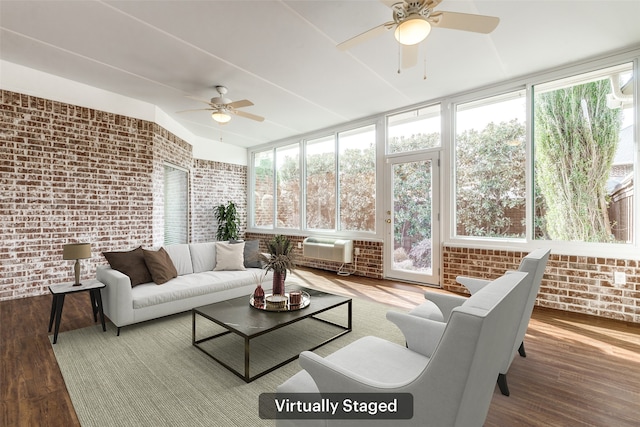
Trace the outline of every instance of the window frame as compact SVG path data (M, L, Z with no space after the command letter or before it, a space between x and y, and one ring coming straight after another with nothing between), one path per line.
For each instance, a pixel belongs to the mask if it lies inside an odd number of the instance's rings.
M544 245L561 252L576 255L617 257L622 258L629 257L635 259L640 248L640 185L634 187L634 244L572 242L540 240L533 239L533 209L532 198L533 194L532 117L532 88L536 85L627 63L633 63L634 87L634 120L633 137L635 145L634 154L634 181L640 183L640 82L639 76L640 48L634 47L625 51L609 53L573 64L539 72L502 82L459 93L428 100L414 105L395 109L374 116L291 138L284 139L248 149L248 158L251 166L252 153L270 147L290 144L294 141L318 138L367 124L376 123L377 144L376 149L376 234L329 232L323 234L352 238L362 238L367 240L382 241L382 202L384 197L383 168L386 159L397 154L386 154L387 116L441 103L441 139L440 156L442 164L440 185L441 193L441 244L454 247L504 249L528 251ZM526 233L523 239L509 239L455 236L455 228L453 187L455 170L455 157L452 152L455 133L455 105L523 89L527 94L526 111L526 163L525 167L526 193ZM250 223L248 231L277 233L282 232L299 235L317 234L322 230L301 230L255 229ZM248 173L249 190L248 201L249 209L253 209L252 171L250 166ZM301 210L304 216L304 205Z
M331 233L337 230L339 218L338 206L334 204L334 209L333 228L315 228L309 227L307 220L308 192L307 188L308 170L306 161L301 161L304 172L303 176L302 207L304 211L302 222L302 229L312 233L324 234L325 233ZM338 166L338 148L337 133L316 138L311 138L302 140L303 156L302 158L306 160L307 156L307 151L309 143L318 143L324 140L332 140L333 144L333 148L332 149L334 158L333 165L334 180L333 184L334 198L334 202L339 198L339 184L338 175L339 171Z
M374 220L377 229L380 200L382 185L379 178L382 173L382 165L380 147L384 148L383 140L384 134L383 130L382 117L376 117L344 124L336 128L323 130L290 139L285 139L274 143L257 146L248 150L248 180L247 184L248 190L248 206L252 213L247 217L251 219L247 227L247 231L258 233L300 235L305 236L309 235L374 240L381 239L378 231L356 231L339 229L340 220L339 205L340 192L338 175L339 171L339 148L338 134L352 131L362 128L373 126L375 134L375 142L374 146L375 154L375 171L376 181L375 188L376 194ZM275 150L279 147L291 146L298 143L300 147L300 167L299 167L301 190L299 211L301 215L300 228L286 228L278 227L275 223L271 228L255 226L255 172L253 168L255 154L267 151L273 151L275 160ZM306 160L306 142L311 140L333 137L335 148L336 164L336 228L331 230L323 229L312 229L307 227L306 220ZM276 183L274 178L274 194L277 194ZM274 220L276 206L274 202Z
M162 165L163 169L163 245L180 244L184 244L189 243L190 237L190 226L189 222L190 212L190 192L191 188L190 183L190 174L189 170L164 161ZM181 225L184 226L184 241L179 239L174 241L167 242L167 235L170 230L168 230L167 211L171 204L179 199L174 193L168 194L167 183L168 185L167 178L168 177L167 170L172 169L176 173L184 173L185 182L185 186L178 195L184 197L185 207L184 216L181 220ZM179 234L182 232L178 232L174 234Z
M529 171L530 157L529 131L531 122L529 115L528 88L524 86L520 86L513 89L494 93L481 97L453 103L449 109L451 116L451 136L449 142L451 153L451 202L450 206L452 219L450 225L450 235L452 239L468 240L512 242L520 243L526 242L529 229L528 221L529 217L528 215L531 191ZM525 97L525 142L525 164L526 164L524 188L525 192L525 228L523 237L510 237L506 236L498 237L463 235L457 233L458 222L457 219L458 208L457 203L457 157L456 153L457 147L457 113L484 106L498 104L496 103L506 101L517 98L513 95L523 93ZM465 108L459 109L460 106Z
M455 195L455 113L456 105L471 102L525 88L527 100L526 105L526 213L526 228L525 237L521 239L460 236L455 235L456 220L454 215L456 199L453 195L443 206L446 220L444 226L447 231L443 235L442 243L454 247L507 249L527 251L543 246L565 253L587 256L630 258L637 258L637 252L640 247L640 185L634 185L634 243L602 243L547 240L534 238L534 206L533 202L534 192L533 119L533 87L550 82L587 74L599 75L603 69L618 67L631 63L634 77L634 117L633 132L635 144L634 175L634 182L640 183L640 103L638 97L640 80L639 75L640 49L584 63L556 69L521 78L499 85L450 97L445 100L447 112L452 112L448 118L448 129L451 138L444 142L447 146L445 163L449 169L449 173L444 177L443 191L448 194Z

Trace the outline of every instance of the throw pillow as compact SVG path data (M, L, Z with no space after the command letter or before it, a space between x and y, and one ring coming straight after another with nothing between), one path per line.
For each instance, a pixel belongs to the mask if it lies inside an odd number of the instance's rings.
M164 248L161 248L157 251L147 250L143 249L143 253L145 262L153 280L156 284L160 285L165 283L171 279L177 277L177 271L169 255Z
M234 270L246 270L244 266L244 250L245 242L240 242L233 244L225 242L216 242L216 265L213 271Z
M249 241L245 241L244 254L244 266L247 268L262 268L262 264L259 258L259 240L251 240Z
M142 247L139 247L133 250L121 252L103 252L103 254L109 263L112 269L119 271L128 276L130 279L132 287L144 283L152 282L153 280L145 262Z
M244 259L244 267L249 268L263 268L262 264L259 258L259 240L239 241L241 240L232 240L228 242L232 244L245 243L243 255Z

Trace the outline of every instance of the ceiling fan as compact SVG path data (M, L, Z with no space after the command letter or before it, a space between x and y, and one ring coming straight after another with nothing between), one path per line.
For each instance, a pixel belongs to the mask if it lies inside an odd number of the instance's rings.
M401 45L402 49L402 68L409 68L417 62L418 44L426 38L430 32L432 27L454 29L487 34L493 31L499 23L499 17L443 11L438 13L433 9L440 4L442 0L380 0L391 8L393 20L382 24L360 34L337 45L339 50L346 50L356 45L380 35L390 30L394 30L394 36Z
M187 110L179 111L179 113L194 111L212 111L211 115L214 120L221 124L227 124L231 119L231 114L246 118L260 122L264 121L264 117L238 110L238 108L246 107L255 105L251 101L247 100L233 101L225 97L228 90L225 86L219 86L214 86L219 95L220 96L212 98L208 101L190 96L187 97L208 104L210 108Z

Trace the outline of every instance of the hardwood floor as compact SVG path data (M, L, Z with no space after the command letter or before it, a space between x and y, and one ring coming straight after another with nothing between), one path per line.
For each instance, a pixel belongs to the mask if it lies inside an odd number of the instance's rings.
M504 397L496 387L485 426L597 426L608 427L637 426L640 419L640 325L547 309L535 308L525 340L527 358L516 357L507 376L512 396ZM0 426L80 426L49 342L47 330L52 296L44 296L0 302ZM320 289L372 300L403 308L411 308L422 302L424 288L414 285L356 277L338 276L334 273L300 268L295 274L297 282L310 284ZM88 292L66 296L60 332L93 325Z

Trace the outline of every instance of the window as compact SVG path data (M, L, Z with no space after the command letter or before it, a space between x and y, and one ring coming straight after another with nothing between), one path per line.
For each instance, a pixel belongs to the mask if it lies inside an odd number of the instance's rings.
M633 243L633 182L634 168L632 63L534 86L534 119L535 193L534 226L536 239L589 242Z
M447 162L443 167L444 187L451 190L441 196L449 209L443 227L448 239L482 244L487 246L531 244L545 240L548 245L580 253L593 253L608 245L620 252L631 253L637 245L635 219L637 215L634 179L638 173L635 163L639 157L637 119L634 67L639 59L637 51L601 59L612 62L598 69L585 68L596 62L541 73L471 93L453 95L453 104L448 98L406 111L382 114L363 125L341 126L295 144L291 141L274 144L270 149L253 153L253 227L320 232L332 232L365 238L384 238L383 231L376 223L376 206L380 206L376 173L383 169L378 162L441 150ZM408 186L408 192L419 190L419 184Z
M188 200L188 171L169 165L164 165L164 245L188 243L188 209L189 205Z
M340 229L346 231L362 231L375 232L376 171L375 164L376 133L374 124L365 127L339 133L338 140L339 158L338 156L339 173Z
M253 176L254 203L253 226L265 228L358 232L375 232L376 176L376 125L369 125L363 127L297 143L253 153ZM305 207L305 220L301 223L301 206ZM274 182L277 196L275 206L273 202ZM300 150L304 146L305 157L301 159ZM305 171L301 182L301 169Z
M256 152L253 157L253 189L254 193L253 212L253 223L255 227L264 228L273 228L274 219L274 173L273 150Z
M306 228L311 229L319 229L332 230L336 228L336 167L335 136L327 137L306 141Z
M455 121L456 125L455 142L455 211L456 215L455 234L461 236L511 238L524 238L526 234L526 186L525 182L526 160L526 132L525 125L526 107L524 90L457 105Z
M438 147L441 145L440 131L441 133L440 104L436 105L409 111L393 115L387 118L387 153L391 154Z
M276 148L276 182L277 200L276 204L277 214L277 228L300 228L300 196L301 192L300 179L300 171L299 144Z

